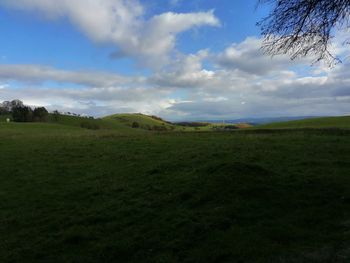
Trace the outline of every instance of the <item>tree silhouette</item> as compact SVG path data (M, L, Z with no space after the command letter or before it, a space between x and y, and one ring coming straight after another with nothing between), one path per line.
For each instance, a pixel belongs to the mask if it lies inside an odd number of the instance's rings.
M46 122L48 120L48 116L49 116L48 112L45 107L37 107L39 108L35 108L33 112L33 120L39 122Z
M341 61L329 51L329 45L334 33L335 29L345 28L349 28L350 0L259 0L259 4L269 4L273 5L271 13L257 24L261 27L261 29L264 40L263 48L264 52L271 55L284 54L288 54L293 59L310 55L315 55L315 62L324 60L330 64Z
M12 117L15 122L31 122L33 117L33 112L31 108L27 106L24 106L20 107L16 107L12 109Z

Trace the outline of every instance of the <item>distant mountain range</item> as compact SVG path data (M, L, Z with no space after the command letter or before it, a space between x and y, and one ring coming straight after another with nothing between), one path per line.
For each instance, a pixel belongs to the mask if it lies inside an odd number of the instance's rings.
M245 118L229 120L214 120L216 119L210 120L198 120L198 122L202 122L219 123L224 123L222 122L229 124L240 123L259 124L264 124L278 122L291 121L296 120L300 120L314 118L325 117L323 116L293 116L291 117L272 117L252 118Z

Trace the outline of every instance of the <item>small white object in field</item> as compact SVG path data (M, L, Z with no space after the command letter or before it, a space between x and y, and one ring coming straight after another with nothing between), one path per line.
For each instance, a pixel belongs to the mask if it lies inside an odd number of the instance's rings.
M7 117L6 122L9 123L10 121L9 117L8 119Z

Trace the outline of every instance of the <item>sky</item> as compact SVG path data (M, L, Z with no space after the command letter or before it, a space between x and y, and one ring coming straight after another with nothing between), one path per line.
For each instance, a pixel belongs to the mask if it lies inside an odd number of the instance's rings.
M342 45L348 32L340 31L335 33L331 48L334 54L342 58L344 62L331 68L323 63L312 64L313 59L308 57L292 61L285 55L270 57L261 52L262 38L256 23L269 13L270 6L257 6L257 0L156 0L0 0L0 101L18 99L31 106L44 106L51 110L67 111L98 117L116 113L140 113L157 115L169 120L196 120L299 116L326 116L350 114L350 75L348 59L348 46Z

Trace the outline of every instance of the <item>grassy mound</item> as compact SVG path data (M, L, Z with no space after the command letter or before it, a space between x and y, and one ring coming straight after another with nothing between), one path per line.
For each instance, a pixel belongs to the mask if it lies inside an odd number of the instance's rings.
M118 123L129 127L142 129L149 130L156 130L161 131L172 130L176 129L174 125L159 118L154 116L150 116L139 113L135 114L117 114L108 116L103 118L103 120L114 121L114 123Z

